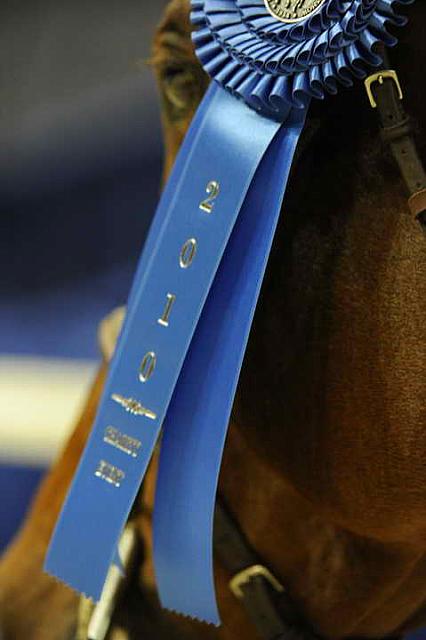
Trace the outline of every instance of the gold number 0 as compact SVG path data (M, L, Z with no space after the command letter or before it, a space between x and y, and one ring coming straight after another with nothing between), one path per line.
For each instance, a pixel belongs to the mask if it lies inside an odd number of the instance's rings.
M209 214L211 213L214 207L214 202L218 196L220 191L220 184L216 181L210 181L207 186L206 190L208 197L200 203L199 208L203 211Z

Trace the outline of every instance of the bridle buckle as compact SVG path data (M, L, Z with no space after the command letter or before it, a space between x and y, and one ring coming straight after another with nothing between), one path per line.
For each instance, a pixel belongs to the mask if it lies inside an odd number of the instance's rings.
M280 593L284 592L284 588L274 575L265 567L263 565L257 564L249 567L236 574L230 581L229 584L230 589L235 596L239 599L244 598L243 587L248 584L253 578L260 577L264 578L276 592Z
M394 82L397 92L399 100L403 100L403 93L399 78L395 70L382 70L371 75L366 78L364 82L366 90L370 103L370 104L373 109L377 108L377 103L372 90L372 85L377 82L382 85L385 79L389 79Z

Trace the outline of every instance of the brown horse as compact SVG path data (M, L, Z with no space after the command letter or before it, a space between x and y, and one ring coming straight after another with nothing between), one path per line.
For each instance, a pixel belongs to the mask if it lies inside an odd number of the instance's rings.
M220 491L253 548L284 584L308 625L326 638L383 637L402 633L426 623L426 479L425 378L426 239L419 222L409 214L399 173L381 145L376 122L360 82L355 88L313 105L289 186L240 381L221 476ZM6 640L61 640L75 636L78 600L72 592L41 573L42 561L53 525L94 416L107 367L102 368L78 427L61 457L45 481L24 526L0 564L0 616ZM150 518L154 480L154 464L143 489L135 517L145 550L137 575L118 609L111 638L155 638L256 639L255 631L228 587L229 577L219 563L216 568L217 586L224 626L218 630L162 612L156 601L150 550ZM161 86L167 174L208 81L194 56L190 38L187 0L172 0L156 37L153 60ZM420 0L410 10L410 26L400 33L401 42L392 57L406 92L406 106L422 132L426 132L426 97L422 83L426 61L426 4ZM426 158L426 135L417 135L420 154Z

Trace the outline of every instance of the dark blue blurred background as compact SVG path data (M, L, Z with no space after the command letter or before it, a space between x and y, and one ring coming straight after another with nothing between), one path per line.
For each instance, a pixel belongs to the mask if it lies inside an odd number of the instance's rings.
M0 356L93 361L99 358L96 339L97 323L114 307L125 302L135 264L158 197L161 162L161 137L156 87L148 62L154 29L166 2L158 0L72 0L28 0L23 2L2 0L0 7L0 303ZM3 448L0 452L0 491L3 499L0 526L0 548L4 546L18 524L46 461L23 462ZM11 430L10 424L0 424L0 435Z
M161 148L156 89L148 62L152 36L164 2L156 0L48 1L6 2L1 2L0 73L0 205L1 209L0 260L1 273L0 352L29 352L92 357L96 354L93 320L124 300L130 278L158 194ZM31 332L27 328L31 314Z

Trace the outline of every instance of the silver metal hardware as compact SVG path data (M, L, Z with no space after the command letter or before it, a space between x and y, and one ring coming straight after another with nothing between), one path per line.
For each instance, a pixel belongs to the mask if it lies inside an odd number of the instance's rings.
M112 564L109 571L99 603L95 607L89 622L87 635L90 640L105 640L108 633L119 593L126 578L126 576L118 566ZM124 572L128 571L134 555L137 543L137 534L134 525L128 524L125 529L121 537L119 544L119 554Z
M253 565L245 569L238 573L230 580L229 585L231 591L238 599L242 599L244 595L242 588L249 583L251 579L259 576L264 578L271 585L273 589L279 593L284 592L284 588L268 569L262 565Z

